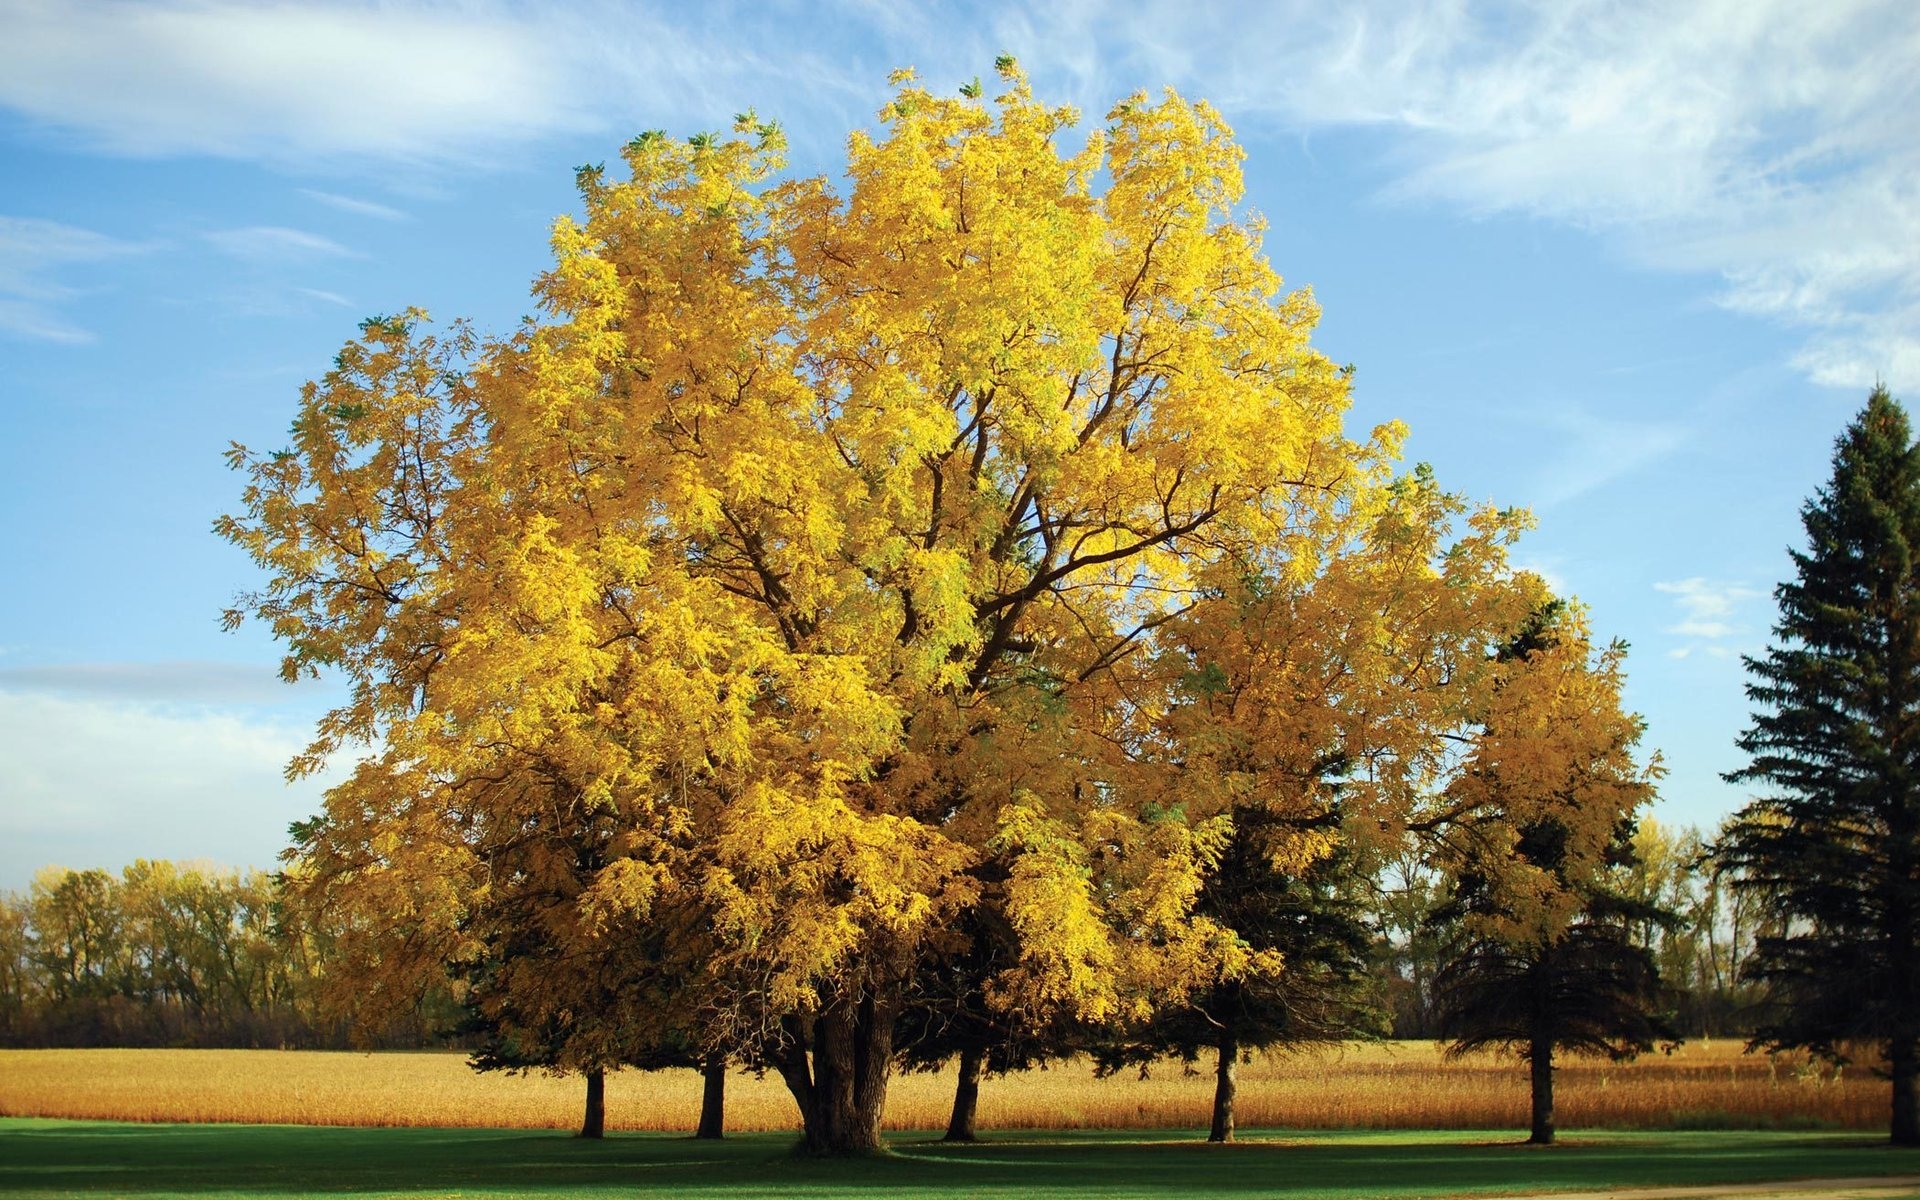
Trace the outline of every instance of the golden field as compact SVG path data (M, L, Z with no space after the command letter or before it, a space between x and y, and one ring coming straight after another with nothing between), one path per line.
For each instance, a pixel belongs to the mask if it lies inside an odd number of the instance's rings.
M0 1050L0 1115L152 1121L567 1128L577 1124L584 1087L578 1079L474 1073L459 1053L107 1050ZM1577 1061L1559 1071L1556 1098L1560 1127L1883 1126L1887 1118L1888 1086L1857 1066L1836 1077L1795 1060L1743 1054L1738 1041L1716 1041L1620 1065ZM1517 1060L1480 1056L1447 1061L1431 1042L1351 1045L1317 1053L1257 1059L1241 1068L1237 1116L1241 1127L1320 1128L1524 1128L1528 1109L1525 1069ZM995 1129L1204 1128L1214 1086L1210 1074L1189 1075L1170 1062L1142 1081L1133 1073L1097 1080L1083 1063L986 1081L981 1090L978 1124L984 1133ZM701 1079L692 1071L622 1072L608 1080L608 1127L613 1130L690 1131L698 1112ZM735 1131L796 1129L798 1116L777 1076L729 1078L727 1127ZM896 1076L890 1095L887 1126L894 1129L944 1129L953 1086L952 1072Z

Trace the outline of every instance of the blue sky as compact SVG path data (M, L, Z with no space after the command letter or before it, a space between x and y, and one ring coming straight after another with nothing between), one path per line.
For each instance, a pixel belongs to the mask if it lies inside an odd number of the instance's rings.
M1802 502L1825 477L1832 441L1877 379L1920 401L1920 10L1907 3L1702 0L1693 3L1249 5L1070 0L1035 7L839 1L682 6L563 0L545 4L0 1L0 816L0 888L21 888L41 864L119 866L139 855L269 866L291 820L318 809L321 780L285 786L279 772L331 692L275 682L276 649L257 628L222 634L218 613L255 576L208 527L239 495L220 455L229 440L274 445L305 379L320 374L361 317L414 305L504 331L525 311L553 216L574 209L573 166L608 159L638 130L718 130L749 105L787 127L795 173L837 175L848 130L872 124L892 68L912 65L931 87L959 86L1014 53L1043 96L1097 117L1129 92L1171 86L1219 105L1247 148L1248 206L1269 218L1268 254L1291 286L1311 285L1326 310L1317 343L1358 370L1355 424L1407 420L1410 454L1467 495L1533 508L1540 522L1519 557L1591 605L1596 630L1632 643L1630 698L1670 769L1657 818L1710 825L1742 799L1721 781L1747 716L1738 656L1764 646Z

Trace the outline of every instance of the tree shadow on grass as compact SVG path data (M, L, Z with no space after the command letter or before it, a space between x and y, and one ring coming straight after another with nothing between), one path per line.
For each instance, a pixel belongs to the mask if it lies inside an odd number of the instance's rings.
M718 1142L657 1135L616 1134L596 1143L548 1132L453 1129L376 1129L0 1120L0 1194L267 1197L302 1195L564 1195L574 1200L658 1192L680 1196L776 1197L862 1194L934 1197L1090 1195L1434 1196L1513 1191L1723 1183L1828 1176L1920 1174L1920 1150L1894 1150L1860 1135L1727 1132L1576 1134L1562 1146L1528 1149L1482 1132L1251 1133L1231 1146L1210 1146L1193 1136L1122 1131L1000 1135L970 1146L899 1134L890 1155L848 1162L793 1157L790 1135L744 1135Z

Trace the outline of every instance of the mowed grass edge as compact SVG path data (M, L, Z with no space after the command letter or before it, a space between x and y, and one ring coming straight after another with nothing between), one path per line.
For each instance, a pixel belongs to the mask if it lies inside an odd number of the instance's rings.
M732 1197L881 1195L918 1197L1094 1195L1111 1196L1462 1197L1549 1191L1736 1184L1790 1179L1920 1177L1920 1150L1897 1150L1854 1133L1614 1132L1572 1137L1562 1146L1532 1149L1501 1133L1442 1131L1255 1132L1233 1146L1207 1146L1194 1135L1097 1132L1003 1135L974 1146L946 1146L925 1132L894 1135L887 1157L850 1162L797 1159L790 1134L743 1134L718 1143L654 1134L620 1135L589 1143L556 1131L145 1124L0 1118L0 1193L19 1196L280 1197L303 1195L564 1195L582 1200L632 1194Z

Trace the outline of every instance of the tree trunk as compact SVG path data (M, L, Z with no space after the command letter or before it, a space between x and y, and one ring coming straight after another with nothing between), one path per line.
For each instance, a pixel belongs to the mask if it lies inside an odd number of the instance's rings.
M961 1051L958 1078L949 1125L943 1140L949 1142L977 1142L976 1117L979 1088L985 1056L981 1048L969 1046Z
M1236 1028L1230 1020L1222 1029L1217 1045L1216 1084L1208 1142L1224 1143L1233 1141L1235 1128L1234 1105L1237 1088L1237 1063L1239 1052Z
M703 1068L703 1096L700 1116L695 1139L721 1139L724 1135L725 1091L727 1064L725 1055L708 1055Z
M604 1137L605 1119L605 1071L595 1067L586 1073L586 1095L584 1115L579 1137L596 1139Z
M1920 1145L1920 1037L1893 1037L1889 1047L1889 1062L1892 1085L1891 1140L1896 1145Z
M1553 1045L1550 1039L1535 1038L1531 1043L1529 1057L1531 1081L1531 1133L1528 1140L1530 1144L1548 1145L1553 1143L1555 1135L1553 1089Z
M804 1151L821 1156L855 1156L884 1152L881 1127L891 1068L895 1012L869 996L858 1001L835 1003L813 1021L810 1031L811 1054L804 1043L790 1035L789 1045L775 1064L802 1112Z

